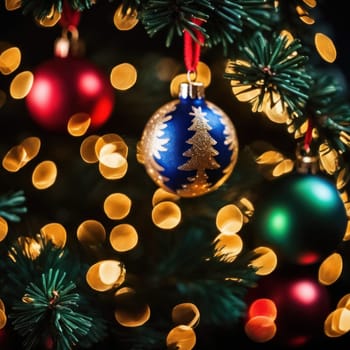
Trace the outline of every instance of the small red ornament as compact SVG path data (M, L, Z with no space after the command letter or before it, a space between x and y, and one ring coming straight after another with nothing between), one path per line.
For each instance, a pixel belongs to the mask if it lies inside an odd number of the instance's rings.
M67 123L71 116L77 113L86 113L90 115L91 120L90 129L96 129L102 126L109 118L114 107L115 98L113 88L108 79L99 68L87 60L79 57L67 56L69 57L55 57L41 64L34 72L34 83L29 93L26 98L26 105L32 117L38 124L47 129L53 131L63 131L67 130Z
M317 272L306 267L295 267L273 272L271 275L262 277L258 283L257 287L250 290L248 304L252 305L256 299L260 300L263 298L272 300L275 304L277 310L275 322L277 327L276 334L272 340L280 345L293 348L309 343L314 338L323 334L323 328L324 322L331 309L331 302L329 293L326 287L318 282L317 277Z

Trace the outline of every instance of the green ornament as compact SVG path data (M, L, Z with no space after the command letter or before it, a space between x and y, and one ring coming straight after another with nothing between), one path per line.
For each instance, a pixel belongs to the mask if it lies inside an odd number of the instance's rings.
M323 259L336 250L345 233L348 221L344 204L334 184L326 178L318 175L293 173L276 180L268 188L260 197L259 201L256 205L252 222L253 226L253 239L256 244L270 247L274 250L280 260L284 259L289 262L305 265L315 263Z

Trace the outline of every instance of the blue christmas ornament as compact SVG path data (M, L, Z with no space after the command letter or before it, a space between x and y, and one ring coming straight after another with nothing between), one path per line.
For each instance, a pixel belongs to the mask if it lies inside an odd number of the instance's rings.
M148 174L159 187L183 197L193 197L203 195L216 189L224 183L232 172L237 161L238 153L238 142L235 128L230 118L218 107L214 104L205 100L204 95L204 87L202 83L192 82L180 84L179 98L164 105L155 112L147 123L138 146L138 160L143 163Z

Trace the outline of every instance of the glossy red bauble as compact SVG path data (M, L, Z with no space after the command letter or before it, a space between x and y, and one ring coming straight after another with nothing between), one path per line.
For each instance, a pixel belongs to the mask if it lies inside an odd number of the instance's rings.
M91 120L90 129L96 129L102 126L109 118L114 107L115 98L113 88L108 79L101 70L93 64L85 59L74 57L67 57L65 58L55 57L43 63L34 71L34 80L32 88L26 98L26 104L32 118L36 122L47 130L56 131L62 131L66 130L68 121L71 116L77 113L86 113L90 115Z

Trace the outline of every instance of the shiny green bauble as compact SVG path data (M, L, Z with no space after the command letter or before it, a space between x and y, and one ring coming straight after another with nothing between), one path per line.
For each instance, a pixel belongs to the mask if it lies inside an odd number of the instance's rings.
M259 200L256 204L252 222L253 228L252 233L255 244L271 247L277 255L279 260L285 260L293 263L306 265L319 262L337 249L345 233L348 221L345 206L335 185L327 178L317 175L293 173L276 180L271 183L260 196Z

